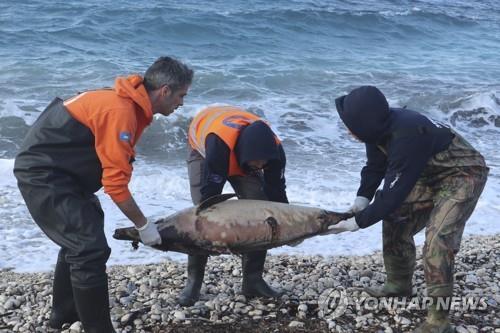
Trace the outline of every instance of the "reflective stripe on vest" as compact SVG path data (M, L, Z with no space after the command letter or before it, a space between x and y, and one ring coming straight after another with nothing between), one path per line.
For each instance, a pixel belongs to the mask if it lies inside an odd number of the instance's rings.
M196 150L204 157L206 157L205 145L206 137L211 133L216 134L220 139L224 141L230 150L229 172L227 176L246 175L238 164L234 150L238 138L241 130L248 125L258 120L263 120L255 115L233 106L216 106L206 108L200 111L194 118L189 127L189 132L188 136L191 147Z

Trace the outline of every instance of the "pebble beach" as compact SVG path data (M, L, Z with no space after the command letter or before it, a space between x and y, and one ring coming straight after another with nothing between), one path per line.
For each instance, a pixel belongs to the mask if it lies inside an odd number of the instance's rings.
M176 304L176 298L186 279L185 262L171 261L148 265L108 266L111 315L117 333L134 332L375 332L385 333L398 332L411 332L425 317L425 309L398 302L399 307L373 306L374 299L370 299L363 291L364 286L381 285L385 279L381 252L363 256L305 256L269 255L266 264L266 279L272 286L285 290L285 295L278 299L248 299L239 293L241 286L241 260L236 256L210 257L205 276L201 299L193 307L182 307ZM456 261L454 296L460 299L477 300L479 307L465 309L459 306L451 311L452 322L459 333L500 332L500 234L488 236L471 236L464 239ZM17 273L4 269L0 274L0 332L56 332L48 327L52 288L52 272L36 273ZM425 297L425 287L421 257L422 249L417 250L417 266L413 281L417 299ZM62 333L78 333L83 332L80 322L66 324Z

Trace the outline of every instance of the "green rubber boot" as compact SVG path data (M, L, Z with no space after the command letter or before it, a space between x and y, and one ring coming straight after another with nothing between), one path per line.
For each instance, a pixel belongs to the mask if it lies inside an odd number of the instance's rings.
M455 331L450 324L448 316L448 310L440 309L436 309L436 302L429 306L426 321L413 331L413 333L451 333Z
M387 279L383 286L379 287L365 287L364 291L373 297L409 297L413 296L412 287L412 280L414 265L411 261L409 262L401 258L397 258L392 256L384 256L384 263L387 274Z
M412 285L411 281L412 279L412 275L407 274L405 275L388 275L387 279L383 286L379 287L365 287L364 291L373 297L409 297L413 296L412 289Z

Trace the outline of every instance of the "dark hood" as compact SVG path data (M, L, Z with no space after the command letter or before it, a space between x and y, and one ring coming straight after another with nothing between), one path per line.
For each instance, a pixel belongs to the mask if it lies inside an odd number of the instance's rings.
M362 141L366 143L376 143L386 135L389 129L389 118L391 114L387 100L380 90L372 86L363 86L353 90L347 95L341 96L335 100L337 110L341 119L351 132L355 135Z
M280 159L279 151L275 136L273 132L267 124L262 121L256 121L243 129L240 133L235 149L237 159L240 166L245 167L246 162L253 160L271 160Z

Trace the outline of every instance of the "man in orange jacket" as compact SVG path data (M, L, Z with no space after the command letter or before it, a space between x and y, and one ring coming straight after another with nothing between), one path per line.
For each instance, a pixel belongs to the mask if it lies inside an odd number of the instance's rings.
M240 199L268 200L278 202L288 203L285 187L285 179L284 174L286 159L282 145L267 123L257 116L238 108L230 106L207 107L196 115L189 128L189 143L188 170L192 200L195 205L222 192L225 182L229 181ZM270 287L262 278L266 254L265 250L245 254L242 259L243 272L242 293L249 297L279 297L282 293ZM191 254L188 258L188 277L186 286L179 296L179 303L185 306L194 304L199 298L208 256Z
M80 320L86 333L105 333L114 332L110 319L107 275L105 266L110 254L103 227L104 214L94 193L104 186L104 190L138 229L143 242L148 245L161 244L161 239L155 224L148 220L137 205L128 188L135 154L134 148L146 126L150 124L155 114L169 115L178 107L183 105L183 99L192 83L193 71L177 60L167 57L161 57L147 70L144 76L134 75L124 78L117 78L114 89L104 89L85 92L65 101L57 98L47 107L30 129L16 158L14 169L19 188L34 220L47 236L61 247L54 274L52 308L49 325L54 328L61 328L62 324Z

